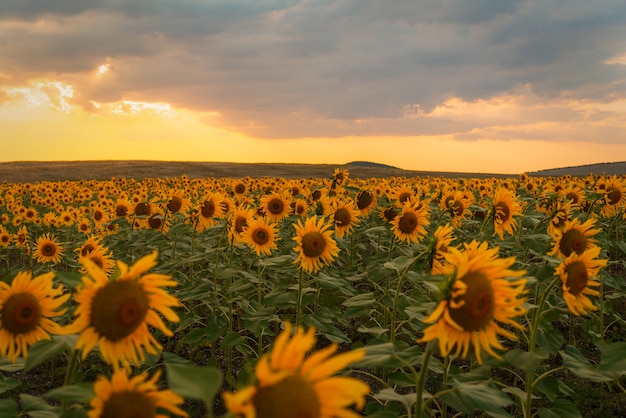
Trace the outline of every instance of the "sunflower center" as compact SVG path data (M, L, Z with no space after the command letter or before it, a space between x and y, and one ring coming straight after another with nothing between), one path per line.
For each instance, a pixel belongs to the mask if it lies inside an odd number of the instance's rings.
M99 221L103 219L104 215L101 211L95 211L94 214L94 219L95 221Z
M2 326L8 330L12 335L24 334L36 329L40 322L41 316L41 309L38 301L31 293L17 293L10 296L4 304L0 313L0 318L2 322Z
M143 321L146 316L149 306L149 299L141 284L134 281L126 280L109 282L96 293L92 301L91 322L96 331L106 338L114 342L118 341L132 334L135 330Z
M153 400L143 393L134 391L121 391L119 392L114 392L105 403L102 410L101 418L152 418L156 417L156 408Z
M89 253L95 249L95 247L91 244L86 244L81 250L81 254L82 256L86 256Z
M495 205L495 216L496 222L501 223L503 223L507 221L510 217L511 213L509 208L505 203L501 202Z
M123 217L127 215L128 211L128 207L127 207L124 205L117 205L115 209L116 215L118 217Z
M151 211L150 210L150 206L147 204L142 202L142 203L137 204L135 208L135 214L138 216L149 215Z
M411 197L411 193L407 192L402 192L398 197L398 201L401 203L403 203L407 201Z
M361 190L358 194L356 198L356 201L358 209L362 210L367 208L372 204L373 200L373 195L367 191L365 190Z
M390 208L386 208L383 212L383 217L388 221L393 221L398 214L396 210L392 207L388 207Z
M42 255L46 256L47 257L53 257L56 253L56 246L51 243L47 243L42 246L41 251Z
M586 288L588 281L588 275L587 270L584 263L580 261L575 262L570 264L565 268L565 272L567 275L566 285L572 295L576 296L580 295L582 291Z
M260 228L253 231L252 236L253 241L258 245L263 245L268 243L270 238L270 237L266 230L261 228Z
M577 194L573 192L568 192L565 197L571 201L573 202L571 203L577 204L580 202L580 198Z
M203 204L201 209L201 213L204 218L212 218L215 213L216 207L213 201L209 200L205 200Z
M292 375L285 378L278 383L270 386L260 388L252 399L257 418L321 418L321 405L317 394L313 386L302 377L297 375Z
M174 196L168 201L167 206L168 210L173 213L176 213L180 211L183 205L183 202L181 198L177 196Z
M246 186L242 183L238 183L235 187L234 189L235 193L239 194L243 194L245 192L246 188Z
M284 210L284 203L281 199L277 198L274 198L269 201L267 206L268 210L271 214L276 215L282 214Z
M324 236L321 232L313 231L305 234L302 238L302 250L305 256L312 258L318 257L323 253L326 246L326 241Z
M455 217L459 217L463 215L465 208L463 204L460 200L455 200L450 206L452 212Z
M418 224L418 219L416 215L411 212L403 214L399 221L398 225L398 229L403 233L407 234L411 234L417 228Z
M351 223L352 217L349 210L345 208L338 208L335 213L334 216L335 224L340 227L345 227L350 225Z
M571 229L565 232L561 238L559 246L560 251L567 257L573 252L577 253L579 255L583 253L587 246L587 237L580 231L576 229Z
M495 308L495 303L494 290L490 281L485 274L478 272L471 272L459 279L467 285L465 293L454 298L453 302L462 305L458 308L449 308L451 318L466 331L476 331L482 329L492 320Z
M161 215L154 215L149 218L148 223L151 228L156 230L160 230L163 224L162 217Z
M235 219L234 228L237 233L241 233L243 232L243 228L247 225L247 218L245 217L239 216Z
M615 205L619 203L622 197L622 193L618 188L613 186L610 186L606 188L606 195L608 200L607 200L609 205Z

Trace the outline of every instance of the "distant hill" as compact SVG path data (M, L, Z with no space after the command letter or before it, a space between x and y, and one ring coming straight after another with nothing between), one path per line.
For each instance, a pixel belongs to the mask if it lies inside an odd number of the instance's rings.
M128 161L110 160L106 161L34 161L0 162L0 182L19 183L29 183L42 181L89 180L107 180L114 177L139 179L151 177L170 178L185 176L192 178L239 178L248 177L259 178L263 177L278 178L331 178L336 168L348 169L351 178L417 177L476 178L504 178L517 177L519 174L503 174L404 170L393 166L365 161L355 161L345 164L308 164L262 163L188 162L136 160ZM558 168L527 173L533 176L585 176L591 174L602 175L626 175L626 162L618 162Z
M612 162L608 163L601 163L566 167L542 170L526 173L530 175L542 177L553 176L563 176L567 175L576 176L586 176L590 174L599 175L626 175L626 162Z

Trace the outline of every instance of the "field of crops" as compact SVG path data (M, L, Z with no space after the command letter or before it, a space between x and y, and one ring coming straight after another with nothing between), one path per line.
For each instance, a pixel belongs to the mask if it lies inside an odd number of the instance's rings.
M203 417L288 418L513 416L526 417L626 416L626 242L626 176L482 178L404 177L357 179L339 168L331 178L163 178L3 183L0 198L0 417Z

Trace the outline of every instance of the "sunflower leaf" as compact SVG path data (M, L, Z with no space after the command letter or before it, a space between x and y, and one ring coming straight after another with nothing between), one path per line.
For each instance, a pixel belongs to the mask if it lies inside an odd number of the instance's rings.
M64 400L81 403L87 403L94 397L93 384L89 383L90 384L71 385L55 388L42 395L42 397L55 399L58 400Z
M19 417L18 411L17 409L17 405L15 401L11 399L4 399L0 401L0 416L8 418Z
M69 335L67 336L55 336L50 340L45 340L37 342L30 347L25 365L24 371L28 372L30 370L44 362L62 353L67 350L73 350L77 336L73 335Z
M167 371L169 386L170 389L179 395L185 398L203 400L207 406L212 405L213 399L221 387L222 383L222 374L217 368L211 367L203 367L192 363L188 364L169 363L165 363Z

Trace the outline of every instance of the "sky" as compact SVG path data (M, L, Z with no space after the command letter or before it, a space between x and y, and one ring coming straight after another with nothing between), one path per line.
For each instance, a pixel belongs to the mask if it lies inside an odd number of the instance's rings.
M516 174L538 170L604 162L626 161L626 2L619 0L205 0L1 0L0 13L0 161L99 160L152 160L345 164L351 161L370 161L412 170Z

